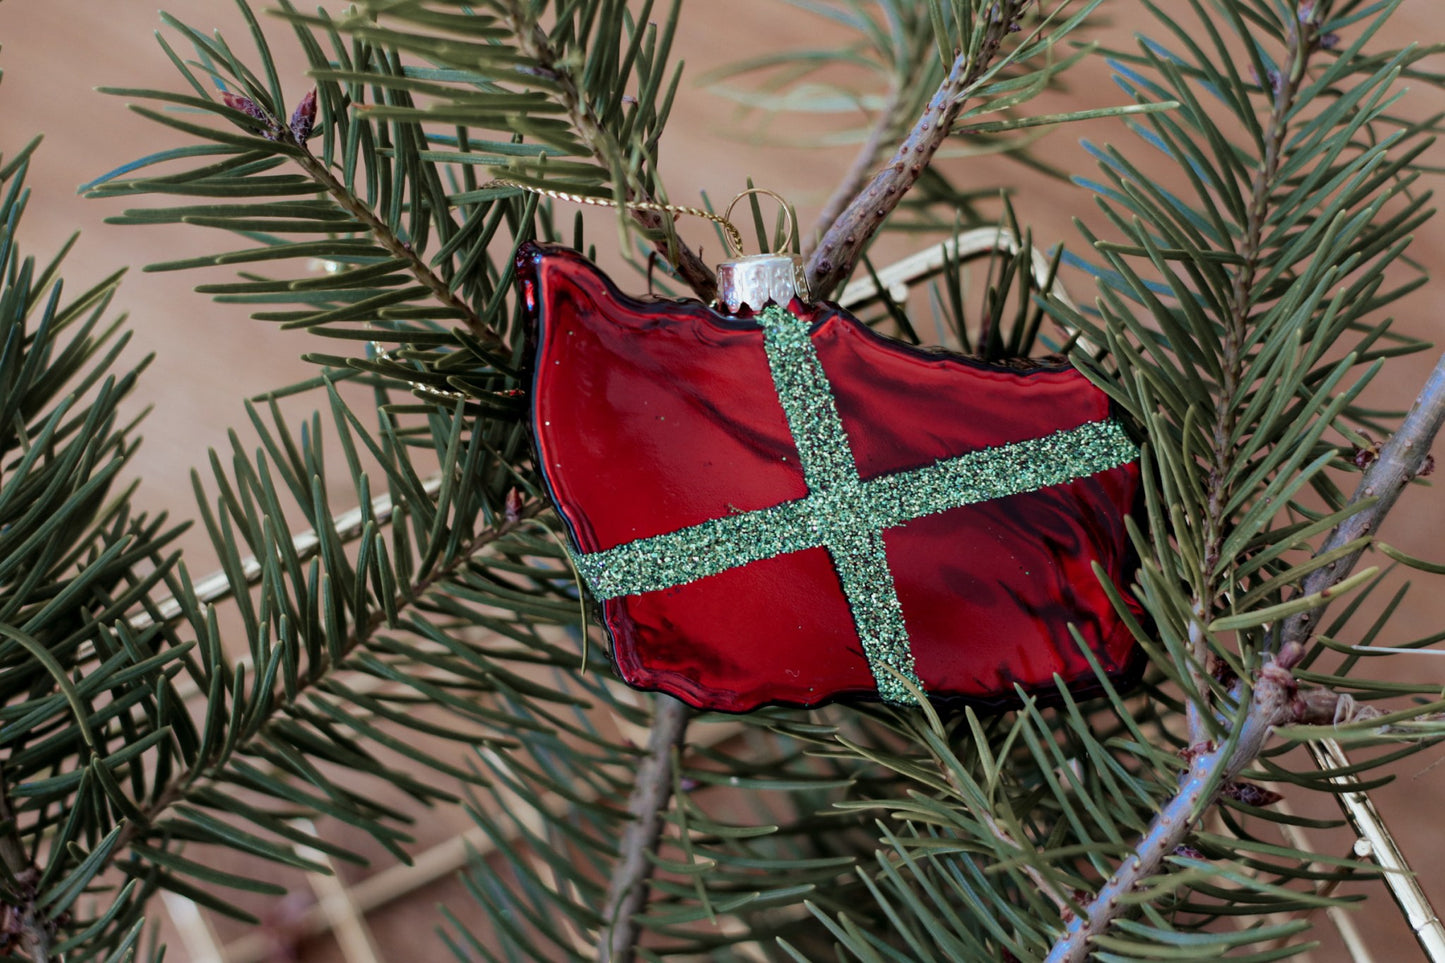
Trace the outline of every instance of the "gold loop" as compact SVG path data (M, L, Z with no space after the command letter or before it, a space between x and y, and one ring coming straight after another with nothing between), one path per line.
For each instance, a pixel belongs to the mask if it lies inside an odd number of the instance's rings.
M740 231L725 216L720 217L714 213L695 207L643 201L631 201L620 203L612 199L604 199L533 186L499 177L487 183L484 187L508 187L551 198L584 205L607 207L616 209L653 211L675 214L687 214L717 223L723 230L726 242L731 250L741 253L743 241ZM781 198L772 193L781 202Z
M737 203L743 199L752 195L765 195L774 199L779 203L782 210L787 216L788 232L779 251L769 251L763 253L787 253L795 238L797 227L793 212L783 197L773 191L762 188L753 187L745 190L736 195L723 214L723 221L731 225L730 216ZM737 234L737 243L733 251L737 256L743 256L743 251L740 234Z

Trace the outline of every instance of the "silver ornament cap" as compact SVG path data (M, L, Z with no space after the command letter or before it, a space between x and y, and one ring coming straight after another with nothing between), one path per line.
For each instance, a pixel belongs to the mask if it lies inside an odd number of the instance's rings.
M717 270L718 298L729 314L738 314L745 306L755 313L770 303L785 306L795 297L803 301L810 300L803 259L797 254L769 253L742 257L719 264Z
M769 190L751 187L735 196L720 219L732 258L717 266L718 296L717 305L735 316L745 308L756 314L770 303L785 307L794 297L805 302L811 300L804 262L800 256L789 252L797 233L796 215L783 197ZM787 222L787 234L778 251L752 255L743 255L741 234L730 219L734 209L740 201L753 195L764 195L777 201Z

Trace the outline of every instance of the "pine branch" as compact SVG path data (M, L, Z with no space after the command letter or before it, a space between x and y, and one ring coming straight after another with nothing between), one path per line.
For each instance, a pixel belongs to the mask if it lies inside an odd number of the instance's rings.
M1214 803L1221 789L1229 784L1258 754L1272 729L1292 718L1293 687L1287 673L1272 673L1265 671L1254 686L1248 710L1231 738L1198 755L1181 779L1178 791L1155 818L1131 854L1082 911L1074 916L1050 952L1045 963L1081 963L1091 954L1090 938L1103 934L1112 922L1130 909L1127 899L1140 884L1163 869L1166 860L1183 844L1200 815ZM1248 696L1241 683L1231 692L1237 699Z
M1229 528L1228 505L1235 493L1227 481L1236 453L1235 434L1239 412L1238 395L1247 364L1250 319L1256 303L1255 281L1264 253L1263 233L1271 211L1270 205L1284 158L1284 146L1311 55L1319 46L1319 9L1314 7L1291 21L1286 37L1287 62L1279 75L1261 79L1274 90L1272 109L1264 128L1264 155L1251 185L1238 270L1234 273L1230 301L1224 322L1221 364L1224 370L1215 399L1211 460L1206 486L1206 512L1203 537L1203 579L1207 590L1191 600L1189 675L1193 691L1186 708L1191 744L1207 740L1210 688L1204 676L1208 665L1208 624L1214 613L1217 591L1214 575Z
M1088 956L1090 938L1103 933L1128 908L1123 899L1139 884L1162 870L1166 860L1184 841L1199 816L1218 800L1219 794L1256 758L1273 728L1296 721L1307 708L1301 701L1290 671L1304 654L1303 641L1329 601L1328 590L1348 576L1362 549L1310 575L1302 589L1305 595L1319 593L1323 599L1317 607L1286 620L1280 630L1280 654L1261 669L1249 694L1240 683L1231 690L1232 702L1248 697L1248 710L1230 738L1199 753L1180 781L1178 792L1155 818L1130 857L1093 898L1082 914L1072 918L1048 957L1048 963L1077 963ZM1379 458L1365 473L1349 504L1375 501L1340 525L1315 554L1317 558L1377 530L1406 484L1418 474L1428 457L1430 445L1445 422L1445 358L1443 354L1400 428L1382 448Z
M685 703L664 694L658 694L647 754L638 769L634 789L627 805L630 820L619 847L620 858L609 886L602 914L607 930L598 947L597 963L632 963L643 931L636 918L646 905L649 879L655 867L649 855L656 851L665 823L663 817L673 790L675 758L686 738L687 726L694 712Z
M983 40L977 49L957 52L949 72L885 167L875 175L827 229L806 264L808 284L815 298L826 299L851 273L868 242L928 166L936 152L952 132L953 125L965 103L964 93L990 69L1004 38L1014 29L1028 4L1027 0L1002 0L985 29Z
M364 625L357 625L337 647L339 658L343 660L367 642L372 635L388 625L387 608L399 611L423 598L427 592L468 563L479 551L521 528L547 508L546 503L539 499L524 503L504 521L476 535L445 563L417 579L404 590L398 589L390 606L378 607ZM194 785L218 774L228 755L241 746L217 746L216 754L176 773L140 811L140 818L126 822L110 852L119 856L132 843L143 836L167 810L186 799ZM293 699L283 704L291 704L328 677L337 664L323 651L298 678ZM266 731L264 722L259 731Z
M336 203L366 225L374 239L392 256L405 263L407 269L443 305L459 314L469 333L481 343L484 348L495 350L505 357L510 356L510 348L502 336L483 321L471 307L438 275L423 261L410 244L403 240L358 197L330 172L307 148L303 139L297 138L287 130L283 134L299 151L294 157L299 166L331 196Z
M625 194L624 201L652 205L659 203L643 183L634 168L624 162L624 152L614 136L605 128L581 94L576 79L552 45L543 29L527 12L519 0L503 0L506 16L520 52L556 86L577 137L591 152L594 159L609 172ZM700 300L708 304L717 298L717 285L715 273L700 257L679 240L669 218L657 210L628 207L627 211Z
M267 137L290 148L286 154L343 209L364 226L381 248L404 265L406 270L441 304L457 314L469 332L484 348L498 352L504 358L510 358L511 350L505 338L483 320L470 305L453 290L452 286L425 263L410 243L404 240L359 197L330 171L325 163L313 155L306 144L313 120L305 113L307 107L314 116L316 95L314 90L297 108L297 115L285 124L279 116L269 116L263 107L248 98L236 97L229 104L255 116L265 124Z
M390 494L382 494L373 498L368 506L352 509L330 520L337 536L344 541L351 541L362 536L369 520L381 526L392 522L397 506ZM186 617L185 606L173 595L155 600L146 611L138 612L127 619L127 625L136 632L141 632L158 623L174 623ZM233 583L225 569L213 572L195 581L191 588L194 599L201 604L210 605L232 595L239 587ZM314 528L287 533L297 560L305 562L319 555L322 547L321 539ZM238 568L246 586L254 586L262 579L264 570L259 559L252 553L240 559ZM442 479L436 474L423 482L421 489L428 497L437 495L441 487Z
M1063 917L1072 912L1067 898L1059 889L1040 869L1026 861L1022 861L1018 868L1059 911ZM1027 849L986 809L979 809L975 814L998 843L1010 850L1024 853ZM950 767L942 767L949 781L962 799L965 794L955 772Z

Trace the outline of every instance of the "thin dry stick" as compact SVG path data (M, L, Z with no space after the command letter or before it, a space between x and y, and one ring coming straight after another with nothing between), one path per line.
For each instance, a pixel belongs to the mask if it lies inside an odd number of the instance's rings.
M297 855L304 859L326 866L330 872L307 872L307 880L317 898L320 907L327 917L346 963L381 963L381 957L365 919L364 910L359 907L351 891L343 881L334 860L326 854L311 847L298 844L293 847ZM297 824L309 835L317 836L316 826L308 820L298 820Z
M160 893L160 900L177 932L189 963L226 963L226 957L218 937L209 921L195 901L163 888Z
M1331 905L1323 909L1339 934L1353 963L1375 963L1355 923L1353 912L1347 906ZM1316 852L1315 845L1299 825L1286 822L1280 824L1279 828L1289 845L1300 851ZM1373 848L1365 839L1356 838L1349 854L1354 859L1363 860L1370 857ZM1319 884L1313 891L1316 896L1329 897L1347 879L1336 877ZM1268 949L1282 949L1289 945L1291 937L1285 936L1268 945ZM1275 803L1276 809L1282 813L1294 815L1284 798ZM1308 919L1316 910L1308 908L1299 915ZM1292 918L1290 914L1284 912L1277 914L1281 922ZM1244 918L1240 920L1241 927L1249 925Z
M876 272L877 282L871 277L858 277L850 280L837 297L840 306L854 308L877 299L886 291L896 302L906 300L909 286L937 275L951 262L961 262L986 254L1001 252L1017 255L1020 241L1007 228L983 227L964 231L904 258ZM1036 247L1031 249L1031 271L1037 284L1053 299L1071 308L1076 305L1060 280L1054 277L1050 287L1051 269L1050 257Z
M1367 844L1370 856L1384 871L1384 880L1426 956L1433 963L1445 962L1445 929L1391 834L1367 794L1361 790L1337 794L1337 801L1363 843ZM1325 740L1309 747L1313 759L1321 769L1344 770L1350 762L1335 740ZM1355 776L1349 773L1330 777L1335 784L1348 786L1359 782Z
M1256 757L1274 726L1292 722L1295 714L1294 684L1288 672L1305 655L1303 640L1328 599L1329 591L1347 576L1359 557L1359 552L1337 563L1315 593L1306 579L1306 595L1319 595L1323 600L1300 625L1297 619L1286 620L1279 632L1283 642L1275 659L1254 683L1252 698L1240 683L1231 691L1233 701L1246 700L1249 707L1230 739L1199 755L1181 779L1178 791L1154 820L1135 848L1135 854L1124 862L1083 911L1069 922L1047 959L1049 963L1081 963L1090 951L1089 939L1104 932L1127 908L1124 900L1139 883L1160 871L1164 861L1184 840L1202 811L1216 800L1220 788L1232 781ZM1443 354L1400 428L1382 448L1379 457L1365 472L1349 504L1366 506L1329 536L1317 554L1321 554L1363 535L1376 532L1402 490L1424 464L1430 444L1445 421L1445 358ZM1208 785L1216 787L1206 795Z

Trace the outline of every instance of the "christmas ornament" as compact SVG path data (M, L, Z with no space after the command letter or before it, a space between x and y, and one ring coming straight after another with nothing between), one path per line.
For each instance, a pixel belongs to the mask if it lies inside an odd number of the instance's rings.
M770 703L807 706L848 696L911 704L919 691L931 698L998 706L1017 701L1017 690L1051 692L1055 676L1079 690L1097 680L1074 632L1107 674L1124 675L1135 662L1135 645L1094 568L1139 612L1125 590L1136 565L1123 524L1141 494L1136 448L1110 413L1109 399L1071 367L1044 365L1017 370L887 340L835 306L794 297L802 265L782 255L734 262L718 271L729 317L695 301L641 300L623 295L590 262L571 250L528 243L516 260L525 303L538 328L533 414L539 466L571 538L575 566L601 608L619 672L634 687L667 692L698 708L742 712Z

